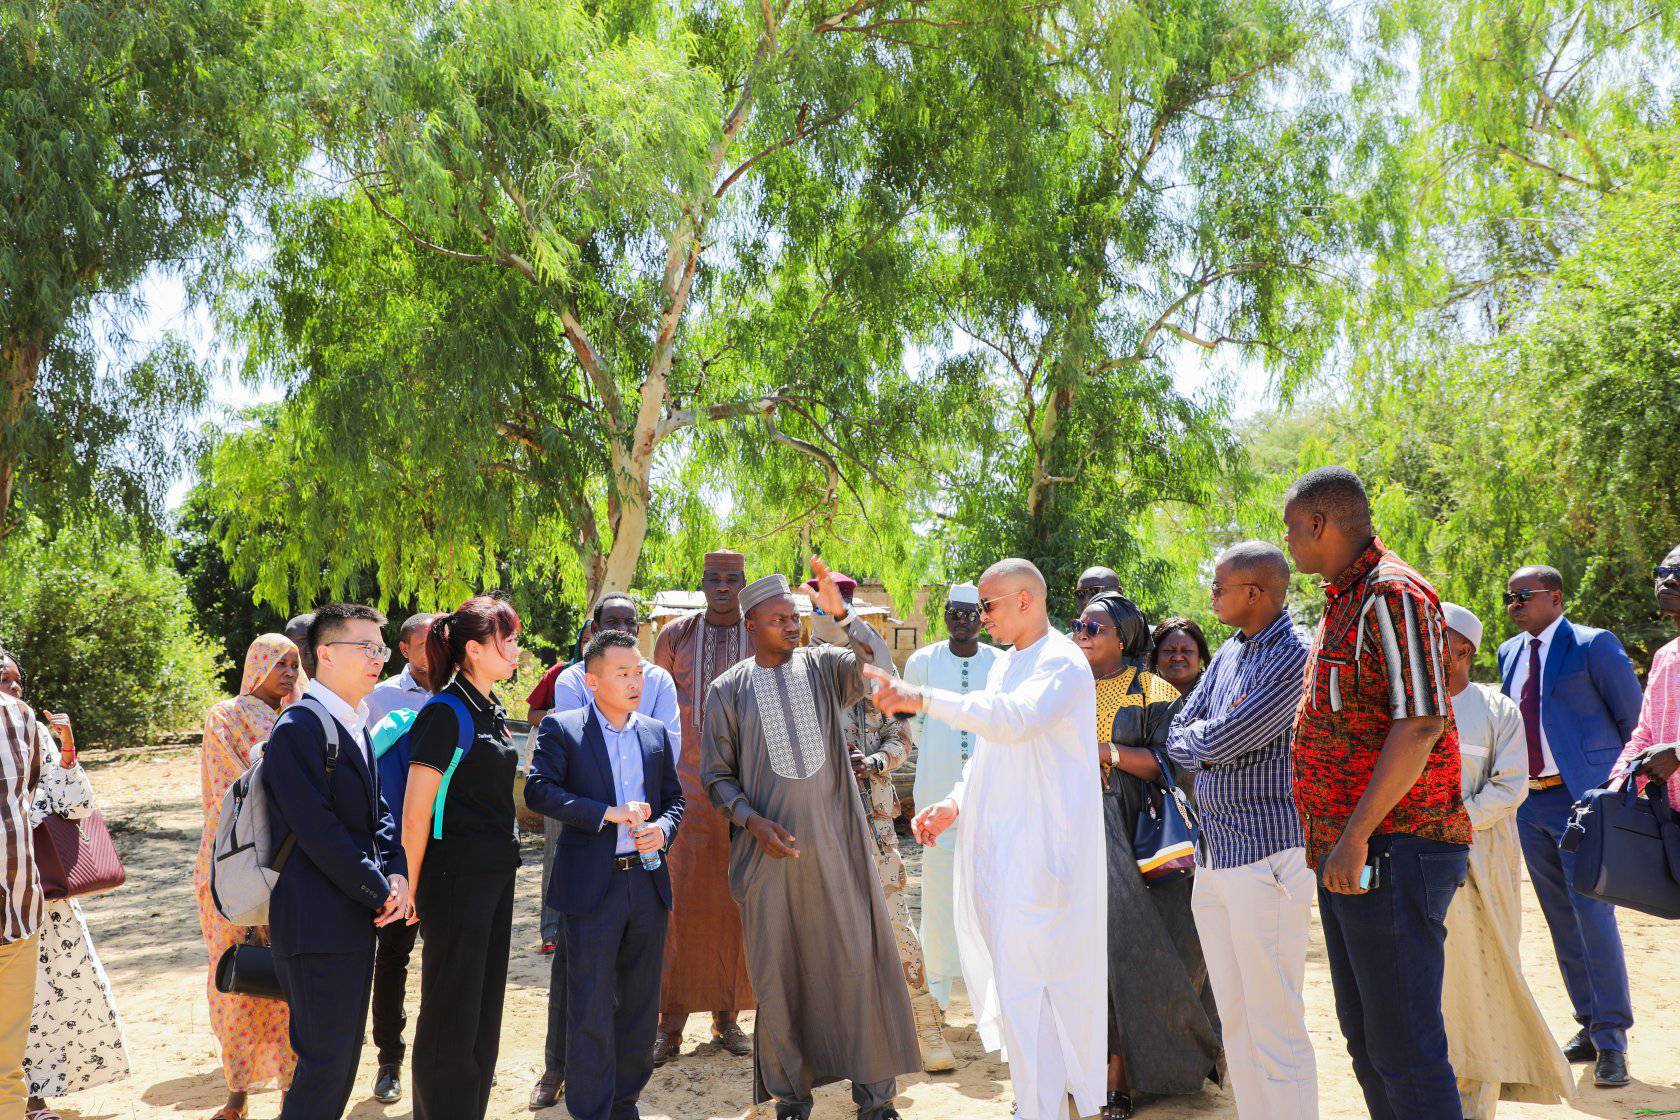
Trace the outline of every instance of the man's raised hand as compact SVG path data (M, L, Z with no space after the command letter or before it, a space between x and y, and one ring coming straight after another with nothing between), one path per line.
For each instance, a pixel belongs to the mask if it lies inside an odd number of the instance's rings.
M919 713L924 705L924 697L920 691L876 666L866 664L861 667L866 678L874 685L873 702L883 714L893 716L907 716Z
M813 593L810 588L802 584L797 588L821 611L833 618L838 619L847 614L849 609L828 565L819 557L812 557L809 562L812 573L818 584L818 590Z

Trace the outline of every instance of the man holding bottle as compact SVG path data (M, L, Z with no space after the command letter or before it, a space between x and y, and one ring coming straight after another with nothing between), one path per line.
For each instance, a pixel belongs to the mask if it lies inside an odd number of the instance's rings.
M637 712L643 689L643 664L633 636L606 630L591 640L583 655L588 685L595 701L587 707L546 717L540 727L525 794L528 807L562 822L547 903L564 915L567 1001L566 1105L576 1120L603 1120L635 1114L635 1104L651 1073L665 938L672 898L668 868L650 858L670 847L685 810L671 736L661 722Z

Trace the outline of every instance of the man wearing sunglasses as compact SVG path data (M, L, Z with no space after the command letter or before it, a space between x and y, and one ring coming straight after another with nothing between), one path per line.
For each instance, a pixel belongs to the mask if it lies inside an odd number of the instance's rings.
M939 688L962 696L983 689L999 650L978 640L982 629L979 592L972 582L951 585L943 613L949 639L920 648L907 661L903 675L906 684ZM954 879L956 835L953 831L942 842L923 848L920 893L920 931L929 990L941 1008L948 1005L952 984L961 974L954 918ZM958 728L922 712L908 723L916 743L916 768L912 798L918 808L936 804L951 794L979 738L974 732Z
M1112 569L1100 566L1093 566L1085 570L1077 580L1074 591L1076 613L1082 613L1092 600L1099 595L1107 593L1122 593L1121 581L1117 573Z
M1558 848L1576 799L1606 780L1623 747L1632 738L1641 713L1641 690L1630 659L1613 633L1569 622L1564 613L1562 576L1554 567L1535 565L1519 569L1509 578L1504 600L1509 617L1521 632L1500 646L1498 658L1504 694L1519 703L1526 735L1529 794L1516 816L1525 863L1552 936L1554 948L1580 1030L1564 1047L1571 1062L1595 1061L1595 1083L1602 1088L1627 1085L1626 1034L1633 1020L1628 979L1614 908L1572 890L1574 854Z
M1089 662L1072 640L1049 627L1045 578L1025 559L1007 559L986 570L978 584L982 618L993 638L1008 645L983 690L964 696L947 690L912 686L869 667L877 707L888 714L927 715L979 736L977 750L951 794L917 813L913 826L918 842L929 846L954 827L959 835L956 922L965 979L984 1048L1006 1050L1019 1120L1060 1120L1070 1094L1081 1117L1099 1113L1106 1098L1107 989L1106 868L1100 785L1096 778L1096 689Z
M1639 723L1612 775L1617 778L1631 768L1640 778L1655 778L1666 782L1671 805L1680 808L1680 783L1673 780L1680 767L1680 638L1675 638L1655 653L1647 682L1645 698ZM1656 606L1676 627L1680 627L1680 546L1675 546L1654 571Z

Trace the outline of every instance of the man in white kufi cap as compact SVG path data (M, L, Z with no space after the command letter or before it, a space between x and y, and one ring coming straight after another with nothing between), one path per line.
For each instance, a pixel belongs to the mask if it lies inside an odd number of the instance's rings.
M1521 865L1515 812L1529 792L1527 747L1520 708L1496 686L1471 683L1470 670L1484 633L1481 621L1466 607L1443 601L1449 685L1460 744L1463 800L1474 829L1466 884L1456 893L1447 915L1443 1007L1450 1056L1466 1120L1492 1120L1499 1099L1551 1105L1569 1100L1572 1080L1568 1066L1526 984L1520 967Z
M949 587L943 613L948 639L919 648L906 662L903 677L909 685L938 688L963 696L983 688L999 650L978 640L982 630L979 593L974 583L956 583ZM948 1006L953 982L962 975L955 931L953 886L957 832L953 829L922 851L920 930L928 988L943 1009ZM909 720L917 744L913 800L918 808L936 804L951 794L979 738L973 731L961 730L924 712Z

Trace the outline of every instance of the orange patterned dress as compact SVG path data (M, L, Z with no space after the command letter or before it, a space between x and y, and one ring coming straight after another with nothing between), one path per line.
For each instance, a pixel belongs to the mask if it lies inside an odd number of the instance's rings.
M210 866L222 799L228 787L248 768L252 749L265 742L280 713L250 694L295 645L281 634L266 634L255 639L247 653L239 697L216 704L207 713L200 761L205 824L194 874L194 886L209 963L207 989L211 1027L220 1044L224 1072L230 1092L244 1092L276 1082L283 1091L289 1087L297 1060L289 1041L289 1010L283 1001L224 994L215 989L214 967L228 947L245 942L249 936L258 944L268 943L267 928L237 926L224 919L215 909L210 892Z

